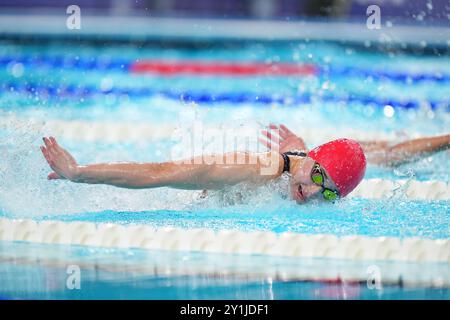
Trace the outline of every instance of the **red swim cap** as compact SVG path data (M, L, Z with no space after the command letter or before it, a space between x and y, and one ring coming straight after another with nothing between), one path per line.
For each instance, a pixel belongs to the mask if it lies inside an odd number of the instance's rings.
M366 159L364 153L360 144L353 140L347 139L337 139L324 144L315 148L308 153L308 156L321 165L326 171L337 187L341 198L350 193L360 182L364 177L366 166Z

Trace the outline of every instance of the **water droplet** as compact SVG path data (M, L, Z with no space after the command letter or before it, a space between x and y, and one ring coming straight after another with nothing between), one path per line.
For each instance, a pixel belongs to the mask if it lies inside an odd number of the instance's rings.
M383 109L383 113L385 116L390 118L394 116L395 112L395 109L390 105L385 105Z
M424 13L426 12L421 12L415 17L416 21L423 21L426 14Z
M102 79L100 85L101 90L104 91L108 91L112 89L113 85L113 80L111 78L107 77L103 78Z
M10 72L15 78L19 78L20 77L24 74L24 69L25 71L24 65L21 63L14 63L11 67Z

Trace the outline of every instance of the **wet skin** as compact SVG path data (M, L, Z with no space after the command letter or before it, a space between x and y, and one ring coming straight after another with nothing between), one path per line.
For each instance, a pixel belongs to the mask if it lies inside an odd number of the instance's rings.
M315 162L312 158L306 157L298 157L294 156L290 157L291 161L291 171L292 175L290 184L291 190L291 197L299 204L314 199L324 200L322 193L322 187L316 184L312 181L311 174ZM337 190L335 185L326 172L323 167L322 170L324 177L324 187L333 190Z

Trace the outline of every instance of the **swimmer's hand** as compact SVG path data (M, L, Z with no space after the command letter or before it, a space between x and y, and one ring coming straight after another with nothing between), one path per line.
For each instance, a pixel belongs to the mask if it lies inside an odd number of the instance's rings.
M72 180L76 176L78 168L78 164L72 155L67 151L61 147L60 147L55 138L51 137L44 137L43 139L45 146L41 146L40 148L46 160L53 171L48 176L48 180L59 179L65 179Z
M273 124L269 124L269 130L262 130L261 132L264 137L268 139L260 138L259 142L268 148L273 151L277 151L281 153L286 152L292 150L302 150L307 151L307 148L302 138L296 135L292 132L285 126L282 124L278 126ZM276 136L273 134L275 133L279 134Z

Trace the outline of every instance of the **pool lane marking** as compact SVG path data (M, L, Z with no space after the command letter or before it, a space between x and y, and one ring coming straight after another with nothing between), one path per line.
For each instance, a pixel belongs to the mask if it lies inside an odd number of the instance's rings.
M20 241L40 243L76 245L116 248L137 248L155 250L180 251L191 251L213 253L278 256L310 258L323 258L368 261L440 262L450 264L450 238L436 239L437 240L415 237L406 238L388 237L373 237L357 235L338 236L330 234L304 234L288 232L278 233L267 231L258 231L248 232L230 229L214 231L210 229L189 229L169 227L155 228L145 225L123 225L111 223L104 223L98 224L87 222L36 221L29 219L22 219L16 220L4 218L0 220L0 240L7 241Z
M108 59L55 56L0 56L0 66L7 66L19 63L27 66L87 70L114 70L124 72L142 74L153 74L163 76L172 76L181 74L200 75L245 76L260 76L264 75L287 76L332 76L366 78L378 80L388 80L409 83L432 82L450 82L450 75L441 72L417 73L398 72L389 70L371 70L353 66L331 65L325 65L321 66L312 64L287 62L267 63L255 61L209 61L201 60L197 61L179 60L136 59L135 61L124 59Z
M313 76L317 74L317 69L314 65L308 64L276 63L248 62L230 62L212 61L208 62L202 61L169 61L147 60L141 60L131 64L129 70L133 73L150 73L167 75L186 74L200 74L225 75L234 76L265 75L282 75L289 76L293 75L300 76Z

